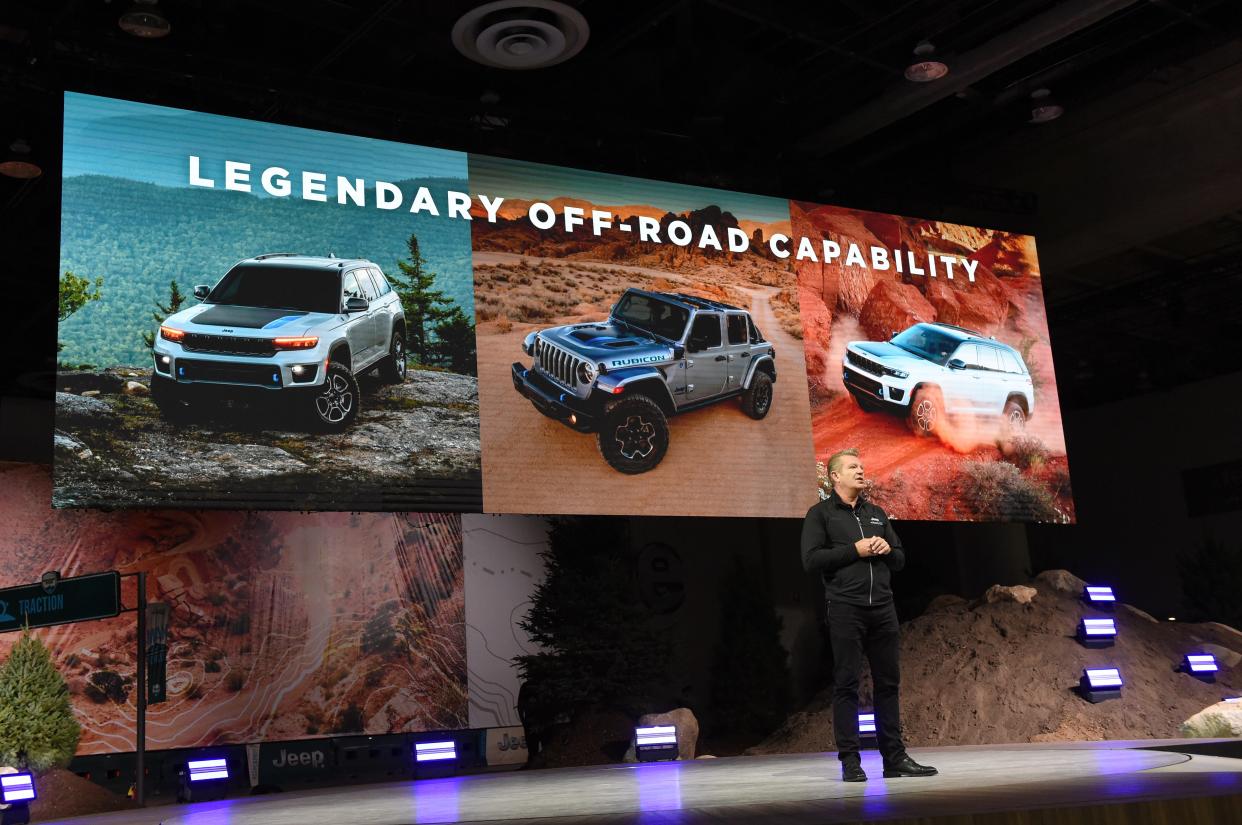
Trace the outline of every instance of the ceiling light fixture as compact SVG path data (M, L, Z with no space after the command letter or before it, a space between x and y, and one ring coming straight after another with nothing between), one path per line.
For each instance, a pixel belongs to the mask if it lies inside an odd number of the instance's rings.
M1031 92L1031 123L1040 124L1050 122L1059 118L1064 114L1064 107L1054 101L1048 88L1041 88Z
M145 39L155 39L167 36L171 31L171 24L158 7L158 0L135 0L134 4L118 18L118 25L122 30L134 36Z
M928 41L924 40L917 45L914 50L915 61L906 67L904 75L907 80L914 82L931 82L943 78L949 74L949 68L947 64L936 58L934 45Z
M512 70L537 69L561 63L577 54L585 45L589 36L589 24L579 11L557 0L501 0L482 5L464 14L453 26L452 40L457 50L470 59L487 66Z
M27 180L39 177L42 173L41 167L32 160L31 146L24 138L18 138L10 144L9 149L0 165L0 174L16 179Z

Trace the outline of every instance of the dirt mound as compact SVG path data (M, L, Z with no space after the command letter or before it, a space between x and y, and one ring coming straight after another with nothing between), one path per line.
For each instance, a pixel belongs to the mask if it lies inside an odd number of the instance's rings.
M1046 578L1027 582L1039 591L1031 603L946 602L901 627L902 709L906 741L911 746L927 746L1177 737L1182 723L1197 712L1242 688L1242 672L1223 666L1216 684L1206 684L1175 670L1184 655L1210 643L1234 650L1242 649L1242 635L1221 625L1154 622L1135 611L1119 608L1114 617L1119 632L1115 647L1084 649L1074 638L1079 617L1094 614L1076 596L1054 589ZM752 752L775 753L833 750L830 685ZM1083 666L1118 666L1125 682L1121 698L1092 705L1074 692ZM865 676L860 698L863 706L870 706L870 680Z
M38 797L31 805L31 819L36 822L135 808L131 801L65 769L54 769L36 778Z

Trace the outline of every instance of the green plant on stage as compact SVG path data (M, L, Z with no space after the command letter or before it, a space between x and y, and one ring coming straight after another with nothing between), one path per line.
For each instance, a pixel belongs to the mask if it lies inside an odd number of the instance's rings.
M724 583L719 638L712 669L712 718L714 728L737 736L757 738L769 733L783 721L790 705L790 674L787 662L788 655L780 640L782 623L765 588L755 585L761 578L735 557L733 569Z
M81 731L70 704L67 686L42 642L26 629L0 668L0 764L16 765L18 753L24 752L30 768L37 772L67 765L76 752Z
M527 683L527 695L535 697L533 712L551 717L592 707L619 708L633 715L657 709L656 703L670 657L669 643L648 626L649 614L636 593L625 520L613 518L572 519L555 520L549 534L549 550L541 555L545 564L545 580L535 588L530 609L519 625L541 649L536 653L515 657L521 679Z

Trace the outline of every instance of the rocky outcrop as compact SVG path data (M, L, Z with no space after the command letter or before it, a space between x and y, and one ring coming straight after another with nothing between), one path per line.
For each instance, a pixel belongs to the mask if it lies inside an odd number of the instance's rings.
M860 324L868 336L873 340L886 341L893 335L917 323L937 320L935 309L914 286L893 281L881 281L870 293L859 317Z
M1002 599L980 599L968 608L948 597L901 627L902 720L908 744L919 747L1034 742L1242 735L1242 704L1216 703L1222 695L1237 695L1242 688L1242 672L1218 658L1221 668L1213 685L1176 670L1185 653L1212 645L1234 650L1238 645L1236 630L1208 623L1150 622L1121 605L1114 616L1118 630L1115 645L1105 650L1085 649L1075 638L1076 625L1087 610L1081 599L1081 580L1064 571L1052 571L1020 586L992 589L992 593L1008 592ZM833 750L832 687L828 683L808 704L795 713L753 753L782 753ZM1091 704L1074 692L1084 666L1118 666L1125 682L1120 701ZM859 694L863 705L871 703L870 678L864 677ZM1038 595L1023 605L1019 599L1037 591Z
M1181 725L1180 732L1183 736L1201 738L1225 738L1242 737L1242 703L1234 703L1221 701L1205 708L1192 716Z
M986 335L993 335L1004 326L1010 310L1009 302L985 291L953 287L947 280L936 279L927 281L923 286L924 296L935 309L937 321L979 331Z
M1036 583L1044 585L1062 593L1073 595L1081 594L1087 583L1066 570L1058 569L1040 572L1035 578Z
M375 509L393 494L437 488L477 490L480 468L477 378L444 372L412 370L404 384L387 386L368 376L361 377L362 410L355 424L344 433L329 434L293 428L289 410L220 405L199 411L188 423L174 425L164 419L150 397L143 371L120 369L97 373L78 371L60 376L58 386L79 391L56 393L56 482L53 499L56 506L148 506L223 500L243 505L316 509ZM97 391L95 398L78 394Z
M640 716L636 724L637 727L663 726L675 725L678 743L678 760L692 760L696 758L697 745L700 729L699 723L693 712L687 708L677 708L664 713L647 714ZM626 755L625 761L636 761L632 743Z
M984 601L989 604L994 604L1002 602L1014 602L1020 604L1029 604L1036 596L1038 592L1036 588L1022 585L1005 586L997 584L990 587L984 595Z

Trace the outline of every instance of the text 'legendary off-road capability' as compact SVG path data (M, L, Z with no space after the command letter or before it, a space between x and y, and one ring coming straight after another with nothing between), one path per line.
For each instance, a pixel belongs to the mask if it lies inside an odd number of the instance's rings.
M771 408L776 371L774 346L765 340L745 309L682 293L655 292L631 288L623 294L605 322L558 326L528 334L521 346L534 361L529 368L516 361L511 367L514 387L543 414L581 432L596 433L601 456L615 469L628 475L646 472L660 464L670 444L667 417L729 398L740 398L742 410L753 419L763 419Z
M385 379L398 384L406 379L405 317L401 302L377 265L367 260L271 253L237 262L215 286L199 285L193 289L199 304L169 316L161 325L153 347L152 397L167 420L181 421L195 403L222 397L246 395L253 399L289 401L287 409L318 429L341 431L357 418L361 399L357 375L377 367Z

